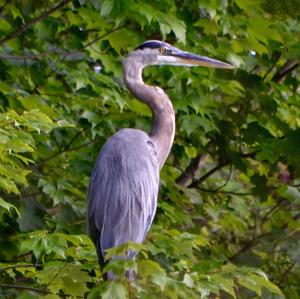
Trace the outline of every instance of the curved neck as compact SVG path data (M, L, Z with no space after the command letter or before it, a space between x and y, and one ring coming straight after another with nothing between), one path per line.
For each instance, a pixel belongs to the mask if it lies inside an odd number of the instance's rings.
M171 149L175 133L175 113L171 101L161 88L147 85L144 82L142 78L142 71L145 66L142 61L139 61L136 56L130 56L123 62L124 80L126 86L135 97L149 106L153 112L154 120L149 136L153 141L157 156L160 169L161 169Z

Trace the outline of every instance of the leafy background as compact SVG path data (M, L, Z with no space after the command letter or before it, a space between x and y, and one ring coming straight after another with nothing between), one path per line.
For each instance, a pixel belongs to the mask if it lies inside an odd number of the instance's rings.
M0 0L0 285L0 298L137 298L220 298L300 298L299 244L300 172L300 92L298 63L300 56L299 1L254 0L191 0L187 1L89 0L42 1L38 0ZM228 61L237 67L234 71L199 68L151 67L144 71L145 80L166 90L173 102L177 118L177 131L172 151L161 173L161 184L157 216L144 245L129 244L113 250L110 255L133 247L140 253L136 261L118 261L110 265L121 276L116 282L103 282L93 245L86 235L85 214L85 198L90 173L99 151L106 139L123 126L149 130L151 123L151 111L128 94L122 82L121 60L127 53L147 39L162 39L183 49ZM129 266L137 270L137 281L130 283L120 274Z

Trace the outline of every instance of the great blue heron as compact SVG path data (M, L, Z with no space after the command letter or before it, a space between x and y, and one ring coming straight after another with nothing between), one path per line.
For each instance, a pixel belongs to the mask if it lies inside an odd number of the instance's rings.
M87 217L90 235L96 247L101 268L105 265L105 250L129 242L142 243L144 240L153 220L156 210L159 185L159 173L170 151L173 142L175 131L175 114L171 101L161 88L145 84L142 77L142 69L149 65L200 66L231 69L232 65L210 58L189 53L178 49L165 42L152 40L145 42L129 54L123 63L124 81L126 86L134 96L152 109L154 120L152 128L149 134L137 129L122 129L113 135L104 145L99 155L91 176L88 195Z

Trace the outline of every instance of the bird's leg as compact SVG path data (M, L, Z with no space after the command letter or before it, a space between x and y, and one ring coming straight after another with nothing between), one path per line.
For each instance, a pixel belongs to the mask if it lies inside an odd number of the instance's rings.
M128 280L128 281L132 282L135 281L136 277L135 276L134 270L132 269L130 269L126 271L126 276Z
M131 281L128 276L128 295L129 299L131 299Z

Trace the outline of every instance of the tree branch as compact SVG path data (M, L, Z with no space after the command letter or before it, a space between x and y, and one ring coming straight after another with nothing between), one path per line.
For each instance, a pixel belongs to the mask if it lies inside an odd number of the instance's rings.
M205 174L201 177L199 179L195 180L189 185L187 187L195 188L212 175L219 170L231 163L231 160L229 159L222 162L221 162ZM254 152L250 153L241 153L238 155L242 158L254 158L257 152Z
M31 20L27 23L13 32L7 35L7 36L0 40L0 45L1 45L14 38L19 36L20 35L35 24L41 21L46 18L53 13L70 2L72 1L70 0L64 0L57 5L47 11L46 11L41 15L36 18Z
M283 55L279 52L275 52L272 56L274 57L272 57L275 61L273 65L271 67L266 73L263 78L264 80L275 68L277 63L281 57Z
M191 163L189 165L183 173L176 179L176 183L180 185L185 187L191 184L196 173L199 170L203 167L206 160L208 156L208 154L201 154L196 157L197 158L192 159Z
M212 141L210 141L206 144L204 152L206 153L199 154L196 158L192 159L190 163L183 173L176 179L176 183L185 187L187 187L192 183L194 178L196 174L204 165L209 155L210 154L208 154L212 147Z
M198 186L199 185L208 178L216 172L221 169L225 166L229 164L230 162L231 161L227 160L221 163L220 163L213 168L197 180L195 180L187 187L193 188Z
M297 59L289 59L283 66L274 76L272 80L276 82L277 83L281 83L289 73L290 73L295 69L298 67L299 63Z

